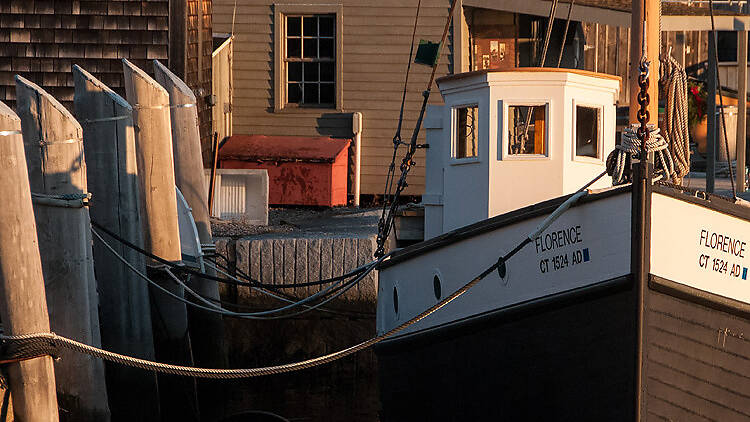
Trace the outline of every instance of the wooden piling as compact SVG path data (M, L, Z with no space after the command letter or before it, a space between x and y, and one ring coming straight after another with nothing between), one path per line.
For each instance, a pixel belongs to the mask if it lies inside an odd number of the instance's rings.
M74 103L76 116L83 127L83 141L90 191L94 199L90 208L91 218L123 238L139 246L143 245L139 207L139 193L132 108L124 99L79 66L73 65L73 74L75 85ZM100 315L102 331L102 344L105 349L130 356L151 360L155 358L148 288L146 283L107 249L102 246L93 249L95 270L100 298ZM158 391L155 374L115 363L105 362L110 409L115 421L159 421ZM113 239L108 239L111 246L124 258L142 272L146 272L144 256Z
M98 301L93 266L89 212L86 207L77 208L54 206L39 203L34 205L34 210L51 328L56 333L97 347L101 346L98 312ZM57 100L33 83L17 75L16 83L17 111L21 121L31 192L37 194L58 196L64 194L80 195L87 193L86 166L82 143L82 128L74 118ZM104 366L101 360L72 351L63 350L55 364L59 405L72 421L105 421L110 419L105 384Z
M6 105L0 101L0 176L4 182L0 184L0 195L3 199L0 203L0 236L0 317L5 335L17 335L50 331L44 283L35 225L22 138L20 132L21 126L19 117ZM58 420L58 411L55 390L55 380L52 357L45 356L8 365L7 369L9 385L12 392L13 412L18 421L27 421L53 422Z
M169 96L166 90L143 71L123 58L124 76L127 100L133 108L135 127L138 177L143 195L141 199L141 214L144 231L145 249L160 257L173 262L179 262L181 258L177 212L169 104ZM186 305L160 291L151 288L153 330L156 354L158 361L185 365L193 365L187 317ZM198 420L196 385L194 379L171 376L159 376L159 384L162 418L166 420ZM184 293L182 288L165 276L162 269L148 262L150 276L171 292L182 297Z
M196 97L185 83L157 60L154 60L154 77L169 94L171 126L176 184L182 193L192 211L201 244L213 244L207 199L207 191L203 168ZM225 366L225 355L222 320L220 315L193 308L188 310L190 328L194 358L199 366L220 367ZM204 295L215 300L219 299L218 282L197 277L191 277L191 288ZM206 267L206 272L216 275L212 269Z

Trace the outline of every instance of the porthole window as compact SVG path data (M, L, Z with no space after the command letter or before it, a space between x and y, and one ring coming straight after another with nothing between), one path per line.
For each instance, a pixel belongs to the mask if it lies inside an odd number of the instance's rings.
M435 299L440 300L442 296L442 292L441 281L440 277L436 274L433 278L433 284Z
M398 296L398 292L396 287L394 287L393 290L393 299L394 313L398 314L399 308Z

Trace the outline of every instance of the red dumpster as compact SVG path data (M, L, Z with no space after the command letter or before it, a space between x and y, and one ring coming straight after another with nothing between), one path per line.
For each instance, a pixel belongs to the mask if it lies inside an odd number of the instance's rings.
M305 205L328 206L347 205L347 185L348 151L350 140L324 137L299 137L252 135L232 135L219 150L219 167L225 169L267 169L269 181L269 204L282 205Z

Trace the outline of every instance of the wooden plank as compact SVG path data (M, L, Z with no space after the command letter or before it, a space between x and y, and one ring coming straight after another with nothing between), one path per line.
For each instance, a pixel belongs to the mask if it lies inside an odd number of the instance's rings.
M29 184L22 138L20 133L21 123L17 115L6 105L0 102L0 127L7 135L0 137L0 156L4 158L2 163L3 182L0 186L4 200L0 202L0 221L7 222L0 225L0 317L3 322L3 332L7 335L19 335L51 331L49 321L43 275ZM8 411L20 420L50 422L58 422L58 409L55 388L55 377L52 357L46 356L11 364L6 367L13 405Z
M87 159L88 186L93 198L90 210L92 219L122 237L139 246L143 244L141 228L134 131L131 106L111 89L76 64L73 68L75 84L74 103L77 117L82 124L84 153ZM105 349L130 356L151 360L155 358L148 289L142 280L106 248L98 247L93 249L95 269L101 305L99 309L102 325L108 328L102 332L102 344ZM106 366L110 408L113 414L135 420L159 420L158 393L155 374L113 363L107 362ZM113 240L112 247L130 263L145 273L145 262L142 255ZM135 401L140 406L132 406Z
M101 346L98 311L98 301L94 276L89 213L87 208L67 208L35 204L34 208L51 328L56 333L97 347ZM16 80L17 112L21 120L31 192L51 195L88 193L81 127L72 115L53 97L31 82L17 75ZM66 409L75 420L110 420L104 377L104 366L101 360L69 350L61 350L61 358L55 362L57 389L61 407Z
M182 261L178 226L169 102L169 94L160 85L143 71L123 58L123 66L127 100L134 109L134 121L138 130L136 134L136 146L139 183L144 194L141 203L145 249L162 258L174 262ZM188 326L186 305L160 291L151 288L153 306L155 355L159 361L187 365L193 365ZM159 376L159 389L163 419L173 419L196 420L198 413L195 379L166 376ZM175 295L184 296L183 289L156 267L149 270L150 276Z

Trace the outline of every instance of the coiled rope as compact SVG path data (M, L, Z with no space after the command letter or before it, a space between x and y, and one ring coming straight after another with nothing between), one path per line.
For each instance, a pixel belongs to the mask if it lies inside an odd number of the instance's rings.
M607 174L611 175L614 187L615 186L631 182L631 175L630 171L631 157L639 155L641 148L641 141L638 132L640 125L639 123L634 123L623 131L621 138L621 144L617 146L609 155L606 162ZM652 124L648 124L649 135L646 141L646 151L654 153L657 159L656 166L656 174L661 176L662 179L672 179L675 172L675 168L673 159L668 147L667 141L661 136L659 128Z
M666 102L663 137L667 143L674 165L674 172L671 180L676 184L680 184L682 180L690 171L690 156L688 122L687 75L683 67L671 56L665 56L660 61L660 73L659 84L665 94Z

